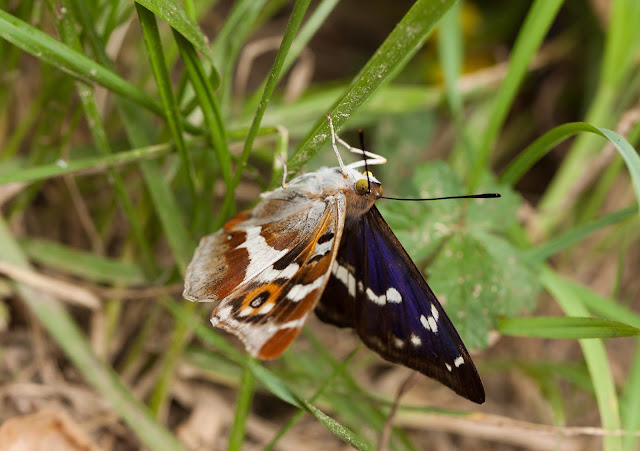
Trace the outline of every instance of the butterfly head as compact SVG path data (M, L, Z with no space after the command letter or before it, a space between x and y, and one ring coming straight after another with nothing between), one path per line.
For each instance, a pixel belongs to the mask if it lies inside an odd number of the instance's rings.
M368 212L378 198L382 197L382 185L370 172L366 171L362 174L358 173L352 169L349 184L345 186L345 193L347 197L347 218L353 218L358 217Z
M376 179L370 171L366 171L362 173L361 178L357 179L355 186L355 190L358 195L367 197L371 200L375 200L382 196L383 190L381 183Z

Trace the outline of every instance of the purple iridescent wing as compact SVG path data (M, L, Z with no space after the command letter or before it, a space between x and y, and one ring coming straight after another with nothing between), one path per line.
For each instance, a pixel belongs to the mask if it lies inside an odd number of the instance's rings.
M351 327L355 329L365 344L389 361L405 365L441 382L462 396L476 403L483 403L485 399L484 388L475 366L459 335L420 272L374 205L365 215L346 223L336 261L332 269L332 275L315 311L321 320L342 327Z

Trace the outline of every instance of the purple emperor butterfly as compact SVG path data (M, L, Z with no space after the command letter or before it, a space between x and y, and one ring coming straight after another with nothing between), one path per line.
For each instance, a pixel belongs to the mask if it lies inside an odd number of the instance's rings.
M281 355L298 335L313 310L321 320L338 326L354 328L365 344L389 361L402 364L437 380L472 402L483 403L485 398L484 388L475 366L459 335L427 283L374 204L382 195L382 184L367 170L363 175L355 168L387 162L381 156L352 147L336 135L329 116L333 146L340 167L326 168L294 178L288 185L265 194L253 210L240 213L216 233L203 237L186 272L184 297L192 301L218 302L211 316L211 323L236 335L243 343L250 354L261 359L274 359ZM342 144L350 151L364 156L363 160L347 165L342 162L337 145ZM498 195L479 195L478 197L498 197Z

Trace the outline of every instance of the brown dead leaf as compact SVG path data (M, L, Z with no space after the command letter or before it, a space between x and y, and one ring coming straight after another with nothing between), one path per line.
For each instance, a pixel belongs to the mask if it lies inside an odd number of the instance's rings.
M92 441L87 434L75 421L65 414L51 409L45 409L37 413L14 417L4 422L0 427L0 449L7 451L33 451L54 449L67 451L98 451L99 449Z

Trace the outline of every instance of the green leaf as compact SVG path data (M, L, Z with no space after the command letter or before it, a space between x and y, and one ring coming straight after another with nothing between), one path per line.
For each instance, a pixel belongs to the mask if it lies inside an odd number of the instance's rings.
M531 318L501 318L498 323L498 331L506 335L547 338L570 339L606 338L622 337L640 335L640 329L628 325L623 323L600 318L582 317L533 317Z

